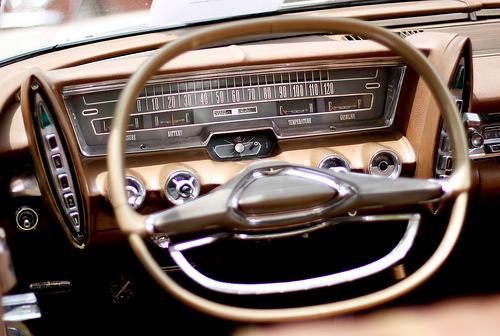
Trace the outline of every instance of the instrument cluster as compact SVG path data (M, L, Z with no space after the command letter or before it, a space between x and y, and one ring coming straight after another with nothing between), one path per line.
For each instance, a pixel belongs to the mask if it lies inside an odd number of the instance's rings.
M241 159L267 156L271 151L275 140L391 127L405 67L404 63L395 59L389 60L359 63L354 62L307 63L258 68L253 67L176 76L168 75L155 78L147 84L137 98L131 115L126 138L126 152L131 153L201 147L205 147L213 160ZM111 127L112 115L120 93L126 83L114 81L66 87L62 91L63 98L69 113L81 152L85 156L105 156L107 141Z

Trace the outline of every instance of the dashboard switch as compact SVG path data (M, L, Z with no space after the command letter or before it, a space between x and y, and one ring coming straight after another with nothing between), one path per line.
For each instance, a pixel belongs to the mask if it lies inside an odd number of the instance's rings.
M165 192L168 200L174 204L182 204L196 198L199 194L200 190L200 186L198 181L195 176L191 173L186 171L179 171L172 174L167 180L165 188Z
M469 129L468 134L469 141L469 145L473 148L478 148L482 147L484 143L484 139L482 135L475 130L473 129Z
M59 174L58 177L59 182L62 189L69 189L70 186L67 174L63 173L64 174Z
M69 192L69 193L64 194L64 198L66 203L66 207L69 209L72 209L76 208L76 201L73 193Z
M451 171L452 167L452 157L450 156L441 156L440 159L439 165L439 169L446 171Z
M75 211L70 213L71 223L76 232L80 232L80 224L79 213Z
M38 224L38 215L36 211L30 207L20 207L16 212L15 219L17 228L22 231L31 231L36 229Z
M138 209L144 202L146 194L143 184L139 180L135 178L130 176L126 176L126 189L128 200L128 202L134 209Z
M61 169L63 166L62 159L60 154L56 154L52 156L53 164L54 162L54 167L57 169Z
M48 145L51 150L55 150L58 149L58 145L56 137L54 134L50 134L46 136L46 138Z

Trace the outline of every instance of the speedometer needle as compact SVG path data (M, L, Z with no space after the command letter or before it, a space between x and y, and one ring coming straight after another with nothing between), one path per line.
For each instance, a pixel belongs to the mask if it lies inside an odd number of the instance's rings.
M122 287L120 291L116 294L115 299L116 300L118 299L120 295L124 292L130 283L130 280L126 282Z

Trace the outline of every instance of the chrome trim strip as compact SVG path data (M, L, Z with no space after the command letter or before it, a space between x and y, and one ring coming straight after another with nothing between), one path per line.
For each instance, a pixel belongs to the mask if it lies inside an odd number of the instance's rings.
M402 260L413 245L420 225L421 216L417 214L405 214L401 215L376 215L372 216L337 218L333 220L321 223L314 227L309 227L312 231L320 228L342 223L359 221L366 222L397 221L408 220L407 227L402 239L390 253L380 259L366 265L346 271L318 277L300 280L285 282L250 284L222 282L208 277L196 270L181 252L192 248L199 247L210 244L218 240L226 238L237 239L263 239L282 238L292 233L255 235L247 234L219 234L184 243L170 245L169 251L172 258L185 274L200 285L211 290L227 294L248 295L274 294L294 292L334 286L362 279L388 269ZM306 231L297 229L293 234L300 234Z
M374 20L370 22L373 24L384 27L409 26L412 25L421 25L434 23L441 22L452 21L469 20L469 13L446 13L444 14L436 14L424 16L420 16L402 17L391 19L386 19Z
M2 299L3 313L3 320L9 322L19 322L28 320L41 318L41 311L34 293L26 293L24 294L4 295Z

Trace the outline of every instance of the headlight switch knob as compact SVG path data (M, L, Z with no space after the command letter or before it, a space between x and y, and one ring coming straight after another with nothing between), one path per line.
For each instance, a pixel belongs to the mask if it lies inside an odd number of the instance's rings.
M165 187L165 192L168 200L174 204L182 204L189 201L194 199L198 196L200 191L200 187L199 183L197 179L191 172L185 171L178 171L171 174L167 180Z

